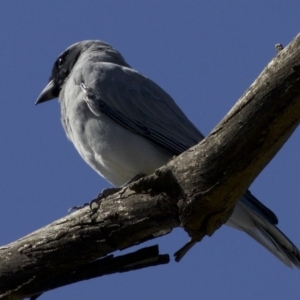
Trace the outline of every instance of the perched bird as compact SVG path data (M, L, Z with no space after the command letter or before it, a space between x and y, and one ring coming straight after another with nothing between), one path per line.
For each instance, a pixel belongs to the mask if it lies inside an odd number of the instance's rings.
M68 138L73 144L84 160L100 175L115 186L120 186L128 182L140 174L152 174L154 170L167 163L174 155L178 155L196 144L204 138L200 131L192 124L170 96L155 83L129 66L120 53L108 44L97 40L87 40L75 44L66 49L57 59L54 64L49 82L37 99L36 105L58 97L61 107L62 123ZM238 202L230 218L226 224L247 233L289 267L295 266L300 268L300 253L296 246L275 226L278 222L277 217L248 191Z

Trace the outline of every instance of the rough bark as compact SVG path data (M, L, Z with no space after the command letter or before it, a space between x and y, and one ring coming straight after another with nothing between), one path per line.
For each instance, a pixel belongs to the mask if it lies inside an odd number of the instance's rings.
M66 284L66 280L75 272L80 279L91 278L83 274L94 260L120 249L126 248L169 232L175 227L183 226L195 242L199 241L206 235L212 235L229 217L235 204L252 182L288 139L299 123L300 117L300 34L287 47L279 52L210 135L200 143L174 159L151 175L131 184L120 191L102 200L99 206L94 202L92 209L86 207L51 224L15 242L0 248L0 299L19 299L41 293L49 289L45 282L56 282L51 288ZM157 253L149 255L158 263L166 261L166 257Z

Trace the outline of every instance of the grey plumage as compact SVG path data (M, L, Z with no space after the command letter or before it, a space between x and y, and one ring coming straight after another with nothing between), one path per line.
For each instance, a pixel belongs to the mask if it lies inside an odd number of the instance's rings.
M151 174L154 170L167 162L170 158L183 152L200 141L204 138L200 131L191 123L169 95L153 82L130 67L120 53L104 42L91 40L77 43L65 50L55 62L49 82L38 98L36 104L44 102L58 97L61 105L62 122L67 135L84 160L99 174L114 185L119 186L129 181L138 174ZM248 191L237 204L231 217L226 224L230 226L245 232L261 244L289 267L296 266L300 269L300 253L296 246L275 226L278 222L276 215L259 201Z

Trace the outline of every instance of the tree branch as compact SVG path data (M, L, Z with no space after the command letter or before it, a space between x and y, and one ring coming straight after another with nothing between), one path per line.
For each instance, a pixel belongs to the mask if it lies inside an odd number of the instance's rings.
M158 250L158 245L144 248L132 253L116 257L110 255L102 259L93 261L78 268L79 269L69 271L64 273L59 273L56 278L52 277L50 281L44 281L42 290L35 296L31 297L31 299L36 299L43 292L67 285L72 284L77 282L115 273L121 273L136 270L143 268L169 263L169 255L159 255ZM27 294L31 294L33 292L28 289ZM37 293L37 290L33 291Z
M151 175L129 185L120 191L102 200L100 205L94 205L93 209L86 207L0 249L0 299L20 299L46 291L44 284L62 277L61 283L67 281L63 274L80 274L81 270L86 270L92 261L115 251L120 250L167 233L176 227L183 226L195 242L207 235L212 235L229 217L235 204L255 178L276 154L298 125L300 118L300 34L287 47L279 52L231 110L209 136L200 143L174 159ZM88 278L81 274L80 279Z

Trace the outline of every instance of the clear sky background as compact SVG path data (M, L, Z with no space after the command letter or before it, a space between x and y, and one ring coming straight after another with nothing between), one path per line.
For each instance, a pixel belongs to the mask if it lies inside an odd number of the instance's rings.
M191 120L204 134L208 134L223 117L268 63L276 54L274 46L278 42L287 45L300 31L300 0L291 1L263 0L239 1L179 1L173 0L141 1L120 0L94 1L23 1L13 0L0 2L0 72L1 84L0 135L2 140L0 150L0 195L1 199L0 220L0 244L4 245L25 235L66 215L68 208L88 201L109 185L85 164L66 137L61 125L59 105L55 100L36 107L34 102L48 80L54 60L69 45L85 39L101 39L109 43L121 52L130 65L157 83L171 95ZM206 238L194 248L179 264L172 261L168 265L104 277L61 288L43 295L41 299L174 299L300 299L300 271L289 269L245 234L224 226L210 238ZM253 183L250 190L279 216L279 227L300 248L300 211L299 166L300 137L298 129L280 152ZM173 254L189 239L182 229L177 229L167 236L152 241L146 245L160 244L161 253Z

